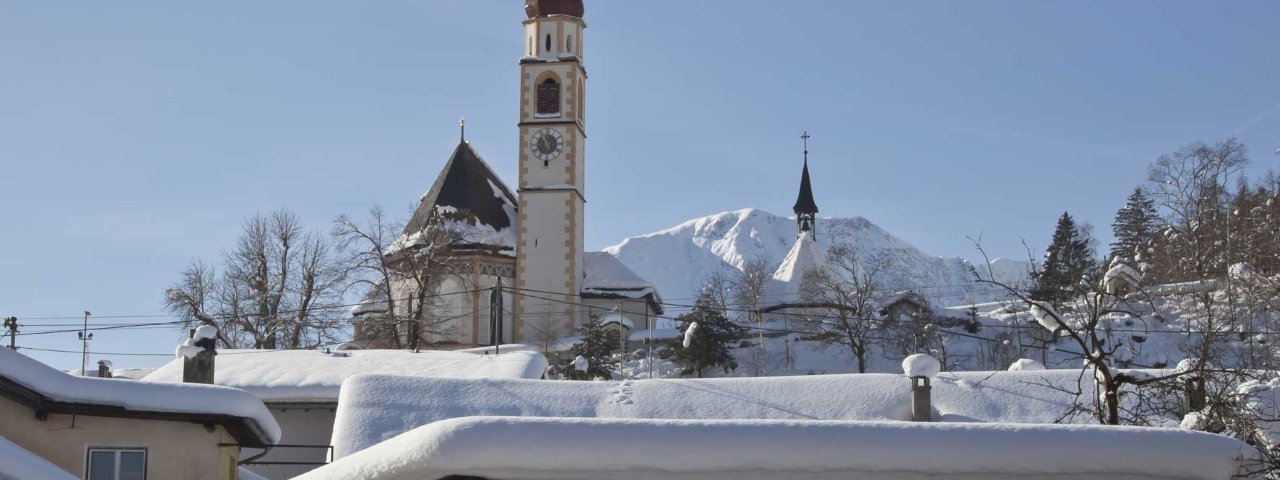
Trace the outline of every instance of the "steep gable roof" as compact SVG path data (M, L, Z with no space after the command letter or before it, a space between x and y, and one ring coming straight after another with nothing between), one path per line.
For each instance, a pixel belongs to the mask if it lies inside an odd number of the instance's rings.
M764 304L769 305L793 304L802 301L801 294L801 287L805 275L821 267L825 260L825 254L812 236L802 233L797 238L787 255L771 277L765 291Z
M654 284L642 278L610 253L604 252L584 252L585 274L580 293L583 297L645 299L657 314L663 314L662 300Z
M461 141L428 192L422 196L418 207L405 227L402 237L411 237L428 225L432 215L439 213L452 233L461 237L455 241L455 247L485 248L514 256L517 198L488 164L476 153L469 143Z

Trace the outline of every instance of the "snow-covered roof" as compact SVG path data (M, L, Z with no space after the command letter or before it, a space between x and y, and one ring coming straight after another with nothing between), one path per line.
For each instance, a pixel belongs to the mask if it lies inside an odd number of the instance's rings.
M801 287L805 275L820 268L825 262L825 254L815 240L806 231L797 236L791 248L775 271L766 287L764 294L765 305L777 305L802 302Z
M111 378L117 379L138 380L154 372L155 368L113 368L111 371ZM86 372L79 369L75 369L67 372L73 376L81 376L98 377L98 369L91 369Z
M371 446L393 436L434 421L465 416L506 415L553 417L732 419L887 420L910 420L910 378L895 373L751 378L631 380L620 382L538 381L499 379L430 379L377 375L352 377L343 386L333 434L335 457L341 457ZM1044 385L1048 383L1075 386L1080 375L1078 369L1017 372L947 372L932 378L932 400L939 421L1021 423L1055 423L1068 411L1074 397Z
M75 413L85 405L117 407L122 415L136 416L140 413L211 416L225 417L228 423L224 424L245 445L275 444L281 438L279 425L259 399L244 391L218 386L190 384L158 384L72 376L19 353L0 348L0 381L0 389L10 382L26 390L26 395L38 397L29 399L50 413ZM110 409L95 409L95 415L111 416ZM182 363L179 359L178 368L180 373Z
M45 459L21 447L0 436L0 479L7 480L79 480L77 477L62 469Z
M451 242L454 248L488 250L507 256L515 256L517 217L517 198L490 166L464 141L459 144L429 190L421 197L419 205L393 248L413 247L419 240L418 236L433 215L440 215L451 236Z
M596 296L610 298L646 299L658 314L662 313L661 298L654 284L642 278L611 254L606 252L584 252L585 275L580 292L585 296Z
M329 353L313 350L220 350L215 361L215 384L246 390L264 401L275 403L335 402L339 397L339 390L344 380L355 375L372 373L426 377L486 377L539 379L548 365L544 356L535 352L521 351L504 352L496 356L479 354L429 350L416 353L408 350L354 350ZM178 383L182 381L182 361L174 360L143 379L147 382Z
M429 424L295 478L299 480L433 480L452 476L512 480L600 480L663 479L684 480L825 479L1022 478L1053 479L1229 479L1240 469L1246 445L1232 438L1187 430L1095 425L1016 425L788 420L663 420L497 417L467 417Z

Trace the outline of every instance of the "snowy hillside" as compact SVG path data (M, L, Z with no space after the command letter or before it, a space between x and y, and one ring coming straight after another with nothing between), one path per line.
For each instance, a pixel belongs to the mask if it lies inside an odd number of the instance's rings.
M795 220L754 209L744 209L697 218L665 230L624 240L619 244L605 249L637 273L657 285L664 298L675 303L687 303L707 276L718 270L730 273L752 259L763 258L768 262L771 270L781 263L795 239L797 229ZM864 258L875 255L888 255L893 265L884 279L888 289L914 289L936 304L944 306L992 300L995 296L992 287L974 284L969 263L963 259L932 256L861 217L848 218L823 218L818 221L818 244L823 250L839 244L847 244L856 248ZM1024 278L1029 266L1026 262L998 259L991 264L998 279L1015 282Z

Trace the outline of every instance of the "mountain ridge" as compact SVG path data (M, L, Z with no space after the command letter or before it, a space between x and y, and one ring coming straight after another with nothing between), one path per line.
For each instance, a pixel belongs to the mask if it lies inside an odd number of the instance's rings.
M745 208L694 218L663 230L627 238L602 250L613 255L638 274L656 285L666 300L691 300L706 277L717 270L731 275L751 260L762 257L768 264L771 272L778 267L796 239L798 229L793 217L777 216L759 209ZM820 217L817 221L817 244L825 251L835 245L847 244L865 256L884 255L891 262L883 281L886 290L915 290L939 306L988 301L1001 296L990 285L977 285L972 275L970 262L962 258L932 256L862 217ZM1025 281L1030 263L1021 261L997 258L990 261L997 280L1016 283Z

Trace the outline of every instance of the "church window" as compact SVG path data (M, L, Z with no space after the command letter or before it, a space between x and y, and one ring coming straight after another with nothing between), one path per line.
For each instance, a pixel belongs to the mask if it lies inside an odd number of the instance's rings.
M535 54L534 47L534 39L531 35L528 40L528 55L533 55Z
M536 95L536 112L539 114L556 114L560 112L560 85L554 78L548 78L537 86Z
M566 52L571 53L573 52L573 39L572 34L568 34L566 38Z
M545 51L550 52L552 48L552 38L550 34L546 34L545 45Z

